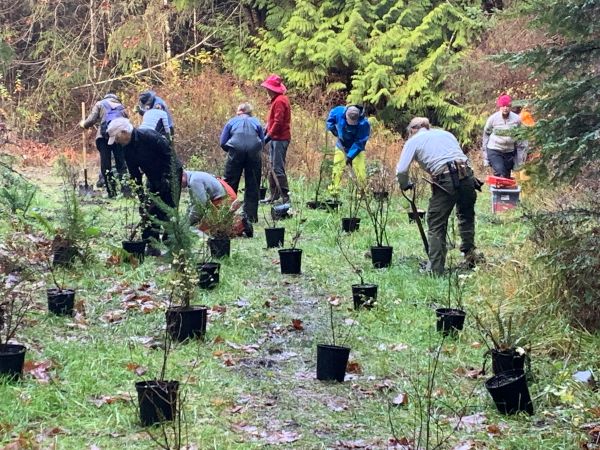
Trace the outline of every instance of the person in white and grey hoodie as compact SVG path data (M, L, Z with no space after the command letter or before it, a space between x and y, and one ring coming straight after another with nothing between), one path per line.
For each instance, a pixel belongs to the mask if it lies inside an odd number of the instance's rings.
M513 128L521 126L521 121L520 116L511 112L512 98L508 95L504 94L499 96L496 103L499 110L490 116L487 120L484 128L482 148L485 166L491 166L495 176L506 178L510 178L515 164L518 147L522 145L520 141L516 141L514 137L510 136L510 132Z

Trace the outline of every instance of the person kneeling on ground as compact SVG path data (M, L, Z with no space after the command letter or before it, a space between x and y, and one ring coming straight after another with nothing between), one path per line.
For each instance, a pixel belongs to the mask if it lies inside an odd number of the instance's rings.
M475 252L475 224L476 180L467 157L463 152L456 138L450 133L441 129L430 129L429 119L422 117L414 117L407 127L408 139L404 145L396 170L398 181L402 190L412 189L414 185L409 182L408 173L411 162L416 159L420 166L430 174L432 181L432 192L427 213L429 252L428 269L435 275L443 275L447 251L446 238L449 216L456 205L461 244L460 251L465 255L465 264L469 269L484 258Z
M116 143L123 147L126 161L129 172L138 187L138 194L141 203L140 212L143 227L142 238L152 243L151 239L157 240L161 238L161 223L169 220L169 213L167 209L158 205L151 197L146 196L141 188L143 175L146 175L146 186L148 193L157 197L170 208L177 208L180 200L182 165L172 148L164 137L159 133L150 129L135 129L128 119L121 118L111 121L108 127L109 145ZM148 256L160 256L160 250L149 244L147 251ZM168 233L162 233L162 241L166 240Z
M200 230L210 235L216 231L216 227L220 224L212 224L207 220L203 220L202 208L210 207L219 208L228 208L233 212L237 211L241 205L233 188L222 179L205 172L197 171L184 171L182 175L182 187L188 188L192 201L189 213L189 217L191 225L197 225ZM234 236L240 236L253 237L253 228L251 223L247 220L245 216L235 213L231 226L231 234Z

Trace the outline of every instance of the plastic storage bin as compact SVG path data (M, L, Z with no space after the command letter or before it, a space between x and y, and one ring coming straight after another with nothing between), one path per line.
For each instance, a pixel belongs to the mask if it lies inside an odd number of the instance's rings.
M518 205L520 196L521 189L518 185L516 188L510 189L498 188L490 187L490 191L492 196L492 211L494 214L508 210L513 209Z

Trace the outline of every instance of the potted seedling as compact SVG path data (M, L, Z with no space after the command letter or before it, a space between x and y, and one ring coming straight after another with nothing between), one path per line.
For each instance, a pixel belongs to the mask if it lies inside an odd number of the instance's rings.
M319 166L319 170L317 184L315 191L314 199L307 202L306 206L310 209L328 209L328 204L319 200L320 193L325 180L330 176L333 165L332 157L333 153L329 149L327 143L327 138L326 136L325 147L321 149L322 158ZM336 205L329 200L329 207L333 207L337 208L339 205L339 201Z
M285 227L277 227L277 222L280 216L276 214L267 215L263 209L263 216L267 225L265 228L265 233L267 248L274 248L281 247L284 245L285 231Z
M209 202L204 208L205 212L202 219L202 223L206 228L209 235L208 241L208 245L211 255L216 258L221 258L226 256L230 256L231 248L231 238L235 236L234 225L236 218L236 212L230 205L225 203L221 205L215 206Z
M358 211L364 196L364 189L361 189L356 181L352 180L349 185L348 204L348 216L342 218L342 230L347 233L358 231L360 224L360 219L358 216Z
M32 304L31 292L26 289L21 289L24 280L22 274L18 276L13 274L8 275L0 274L0 377L7 377L10 379L16 379L20 377L23 369L26 347L22 345L11 343L17 332L24 324L25 316Z
M151 426L175 419L179 408L178 401L179 381L166 380L166 373L169 356L172 349L172 335L167 327L164 334L162 361L161 369L158 377L154 379L136 382L135 386L138 398L140 423L145 427ZM174 300L172 290L169 301L170 305Z
M390 187L394 185L394 180L390 170L385 167L384 163L380 161L376 161L373 166L369 168L369 187L373 198L377 200L385 200L389 199L391 192Z
M491 355L494 376L485 382L485 386L492 398L499 412L506 414L513 414L522 411L532 415L534 411L533 405L528 388L526 374L524 368L530 363L529 354L525 347L521 345L523 337L516 334L513 329L514 325L512 314L502 315L500 304L495 308L487 302L487 307L491 312L492 320L487 322L478 315L474 315L476 324L488 349L484 355L484 359ZM523 319L520 324L526 328L539 326L539 319L533 314L525 313L520 315ZM483 370L485 374L485 361Z
M221 265L219 262L211 261L209 257L210 252L208 248L208 241L204 239L202 241L197 260L199 261L196 265L198 277L198 286L202 289L212 289L216 288L220 280L220 271Z
M352 292L354 309L366 308L369 309L373 307L377 301L378 285L364 282L363 274L363 270L354 264L354 262L350 259L342 241L341 233L338 233L336 241L342 255L349 265L354 273L360 278L360 284L352 284Z
M72 316L74 307L76 290L74 289L66 287L65 281L66 271L47 260L47 268L54 286L46 289L47 299L48 311L56 315ZM61 277L58 272L62 275Z
M435 310L437 319L436 326L437 331L440 332L446 336L451 335L455 335L463 329L466 314L462 302L462 295L464 287L461 277L456 269L448 271L448 288L445 306ZM452 305L452 297L454 296L457 307L455 309Z
M43 228L54 237L52 242L53 264L58 265L71 265L77 256L83 261L87 260L89 252L89 238L100 235L100 230L91 224L94 218L88 218L81 206L77 193L77 181L73 186L72 168L63 156L58 163L59 168L62 179L62 201L57 220L60 226L55 226L47 219L38 213L32 214Z
M139 221L138 202L133 195L123 195L123 204L122 209L124 239L122 242L122 247L124 251L128 256L129 261L133 261L132 257L140 263L144 262L144 258L147 242L139 234L139 230L141 222ZM142 186L138 186L127 177L120 181L124 187L123 192L129 192L133 191L142 192L141 195L145 197Z
M203 337L206 331L207 309L204 305L196 306L190 305L200 280L199 260L193 250L194 244L197 238L190 225L189 216L182 214L176 206L169 211L170 220L162 223L168 237L164 242L167 248L167 257L171 257L171 281L172 293L169 298L169 305L166 312L167 329L172 339L182 342L190 338ZM202 257L203 264L206 258ZM207 253L205 249L203 253Z
M370 196L366 199L365 208L373 227L375 237L376 245L371 247L371 255L372 263L375 268L388 268L391 264L393 251L393 247L388 245L386 230L389 212L389 196Z
M294 234L290 240L290 247L278 250L280 261L281 274L301 274L302 250L297 248L297 245L302 233L305 220L301 218L301 214L296 213L295 218Z
M327 381L336 380L334 381L343 382L345 378L346 369L351 348L344 345L350 336L352 328L350 328L344 339L336 338L334 319L334 308L341 304L339 297L331 297L328 299L329 313L329 319L332 339L330 344L321 343L317 345L317 372L316 376L318 380ZM354 326L354 320L350 326Z

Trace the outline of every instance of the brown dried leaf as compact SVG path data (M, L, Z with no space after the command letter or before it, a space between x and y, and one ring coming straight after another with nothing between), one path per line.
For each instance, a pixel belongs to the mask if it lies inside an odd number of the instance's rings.
M132 400L131 394L123 393L112 396L104 395L92 397L89 401L95 405L99 408L106 404L113 404L117 402L128 402Z
M220 313L225 313L227 309L225 306L219 305L213 305L211 309L212 312L222 314Z
M223 343L225 341L221 336L217 335L213 340L213 343L216 344Z
M258 429L256 426L250 425L246 422L238 422L240 423L236 423L232 424L231 428L233 432L240 433L245 433L253 435L258 436Z
M469 367L463 368L465 367L459 367L454 370L454 373L460 376L461 376L472 379L476 379L483 375L484 375L482 369Z
M329 296L327 300L331 306L339 306L342 302L342 298L338 296Z
M265 432L261 433L261 437L265 439L268 444L274 445L294 442L300 439L301 435L298 433L291 431L281 430L283 431Z
M470 439L462 442L454 446L452 450L473 450L477 448L476 442Z
M457 430L465 430L468 432L479 431L485 429L485 424L487 420L485 413L480 412L472 415L459 417L449 418L449 423L453 425Z
M147 368L140 365L139 364L131 362L126 365L127 370L128 370L135 373L136 375L141 376L143 375L147 372Z
M31 361L27 361L24 363L23 372L29 374L41 383L45 384L50 382L50 375L47 371L54 366L51 360L47 360L45 361L37 362Z
M346 372L349 373L358 374L362 374L362 368L358 362L356 361L349 361L346 368Z
M303 324L302 320L298 319L292 319L292 326L294 330L300 331L304 330Z
M124 318L126 312L123 310L110 310L112 311L108 311L101 316L100 320L101 320L106 323L110 323L111 324L121 322Z
M408 394L406 393L400 393L392 400L392 404L396 406L404 406L408 405Z
M482 344L479 342L476 341L470 344L471 348L477 349L481 348Z
M51 438L57 435L61 434L65 434L65 430L64 430L59 427L51 427L45 429L35 437L35 440L39 443L49 438Z

